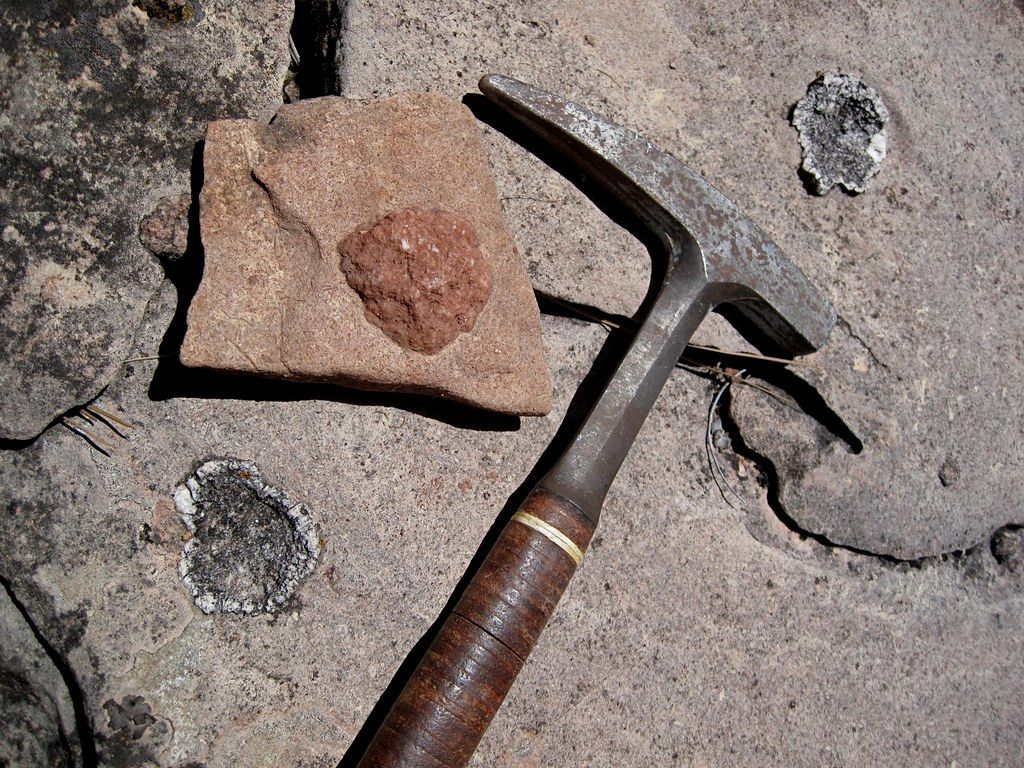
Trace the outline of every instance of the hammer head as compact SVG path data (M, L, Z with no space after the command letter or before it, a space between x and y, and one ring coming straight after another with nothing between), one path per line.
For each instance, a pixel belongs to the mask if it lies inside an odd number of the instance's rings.
M501 75L488 75L479 82L482 92L571 158L637 215L661 238L671 258L666 280L703 281L708 302L713 306L724 303L733 306L781 351L793 355L811 352L824 344L837 318L829 302L758 226L706 180L639 135L561 97Z

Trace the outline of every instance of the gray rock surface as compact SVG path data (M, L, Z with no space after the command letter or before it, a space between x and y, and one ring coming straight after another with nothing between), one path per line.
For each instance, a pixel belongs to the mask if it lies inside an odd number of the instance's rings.
M401 662L440 611L495 516L537 460L606 336L603 329L576 321L548 317L544 324L557 395L553 417L525 420L519 432L476 432L383 405L307 400L260 403L236 399L150 401L144 387L155 363L138 363L108 390L101 402L130 414L139 427L122 449L107 459L67 430L48 432L30 448L8 456L0 471L15 513L5 522L16 534L3 551L0 567L79 674L104 765L204 763L209 766L337 765ZM1022 580L984 549L965 561L931 563L908 571L796 538L754 499L750 504L762 527L722 502L706 468L701 418L714 388L682 374L671 382L612 490L598 540L483 746L475 765L584 764L598 766L702 763L873 764L886 755L921 763L1012 763L1021 748ZM324 550L316 570L284 612L268 616L205 615L196 607L176 574L185 530L174 508L171 491L197 458L218 453L247 457L317 512ZM135 738L103 706L141 695L155 721ZM159 294L140 340L141 350L157 343L177 300L169 286Z
M1024 17L1012 3L812 9L803 4L729 2L694 8L575 3L353 2L349 3L342 83L351 97L419 88L462 94L484 70L505 71L572 96L643 132L709 178L755 218L834 299L846 322L816 362L822 373L802 373L856 435L851 439L791 378L765 373L763 382L793 390L818 419L773 410L775 400L736 384L725 423L734 440L776 461L782 507L770 505L751 460L723 451L718 455L743 501L724 502L707 469L705 418L718 384L680 371L669 383L613 486L590 554L473 761L477 766L822 765L1020 765L1024 750L1024 578L1019 567L1018 501L1020 399L1004 369L1020 355L1013 310L1021 292L1013 249L1021 238L1018 127ZM518 430L451 407L424 414L412 400L356 399L317 389L252 388L232 379L204 382L203 396L150 399L155 360L130 363L98 402L129 414L138 427L109 459L67 430L49 430L30 446L0 455L1 573L80 682L102 765L336 766L411 648L437 616L496 515L539 459L608 334L598 325L548 314L541 321L556 395L551 416L523 420ZM286 612L264 616L204 615L176 575L185 529L173 508L172 490L200 459L218 454L246 458L319 514L323 557ZM644 293L650 261L642 246L561 176L493 131L488 145L514 235L541 289L613 312L632 313ZM815 70L843 67L868 75L892 111L893 152L868 194L810 197L793 174L801 159L786 113ZM177 308L176 290L166 282L150 303L129 357L153 356ZM141 696L154 722L140 734L103 706ZM713 317L698 340L733 347L742 342ZM834 494L816 493L816 467Z
M59 671L33 633L31 627L5 590L0 590L0 716L0 765L10 768L34 768L38 766L49 766L53 768L72 768L82 765L83 759L71 696Z
M209 120L220 116L269 118L280 99L280 89L288 63L287 34L294 4L281 0L253 5L220 0L182 3L91 0L73 3L6 2L0 10L0 90L4 95L0 142L0 330L0 439L31 439L59 414L94 396L115 374L131 345L145 306L164 275L158 262L139 242L139 222L165 194L189 192L193 149Z
M1005 373L1024 358L1024 334L1020 334L1024 270L1019 256L1024 176L1016 160L1024 151L1024 135L1012 127L1024 121L1012 37L1024 18L1011 4L992 3L984 23L965 23L963 11L952 6L916 19L913 10L801 10L783 1L757 19L733 3L711 13L647 8L634 14L567 1L548 8L513 5L459 20L469 31L452 38L444 26L420 23L431 16L424 4L404 4L400 9L370 0L348 5L348 37L341 82L353 98L409 88L466 89L482 70L504 72L572 97L636 129L702 173L747 212L827 292L840 314L840 326L816 363L823 372L810 381L864 449L856 455L839 438L821 437L813 419L780 418L771 399L740 392L732 412L752 451L778 463L781 504L797 525L839 544L908 560L971 547L1000 526L1022 520L1017 490L1024 479L1019 427L1024 421L1024 399ZM539 289L615 312L632 313L642 296L649 260L640 244L538 161L499 135L493 141L507 212ZM792 172L801 161L788 119L789 106L805 91L809 72L840 69L861 72L890 106L893 149L869 195L809 197ZM707 324L697 338L736 349L738 341L721 325ZM476 44L492 23L503 41L492 48ZM942 87L926 87L928 65L943 68ZM960 479L944 486L938 471L955 463ZM989 63L981 72L965 59L965 50ZM433 49L432 62L419 62L418 50ZM926 44L900 48L905 34Z

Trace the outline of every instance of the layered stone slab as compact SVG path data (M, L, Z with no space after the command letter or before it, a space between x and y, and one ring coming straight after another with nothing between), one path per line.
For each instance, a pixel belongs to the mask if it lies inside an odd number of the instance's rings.
M540 415L551 409L551 389L540 340L539 315L532 288L501 212L498 194L474 118L458 101L437 95L407 94L381 101L358 101L327 97L283 106L270 126L249 120L216 121L209 127L204 154L205 181L201 198L201 228L206 260L202 282L190 308L181 358L186 365L371 389L428 393L509 414ZM471 267L490 275L490 291L476 290L469 315L456 285L467 271L439 269L446 257L472 261L462 242L437 240L450 254L433 254L436 237L412 256L423 273L402 289L381 269L376 293L367 288L376 275L346 276L343 243L408 210L422 212L406 219L422 229L430 216L457 221L477 243L472 249L482 263ZM378 317L382 291L393 295L389 305L404 308L405 331L397 333ZM428 318L419 326L406 322L425 313Z

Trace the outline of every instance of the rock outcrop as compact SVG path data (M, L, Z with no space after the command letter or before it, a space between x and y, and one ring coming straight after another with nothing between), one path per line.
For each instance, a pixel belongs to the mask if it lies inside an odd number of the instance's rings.
M72 3L5 3L0 9L0 91L2 98L0 173L0 439L26 440L35 436L60 414L93 396L115 376L130 347L145 307L164 277L159 261L140 243L140 223L165 196L189 192L193 149L209 120L219 117L268 117L281 100L281 88L289 63L287 35L294 3L280 0L255 4L215 0L184 2L90 0ZM144 240L157 233L149 228L141 232Z

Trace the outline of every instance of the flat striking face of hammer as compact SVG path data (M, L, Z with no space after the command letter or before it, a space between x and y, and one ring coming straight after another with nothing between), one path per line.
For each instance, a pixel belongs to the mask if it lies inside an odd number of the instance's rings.
M663 242L669 254L669 264L660 293L627 354L569 450L540 485L572 498L596 521L604 496L639 428L697 326L711 309L723 303L733 306L777 348L794 355L814 351L825 342L835 322L835 312L827 300L754 222L698 174L641 136L567 100L504 76L489 75L480 81L481 92L573 160L643 220Z

